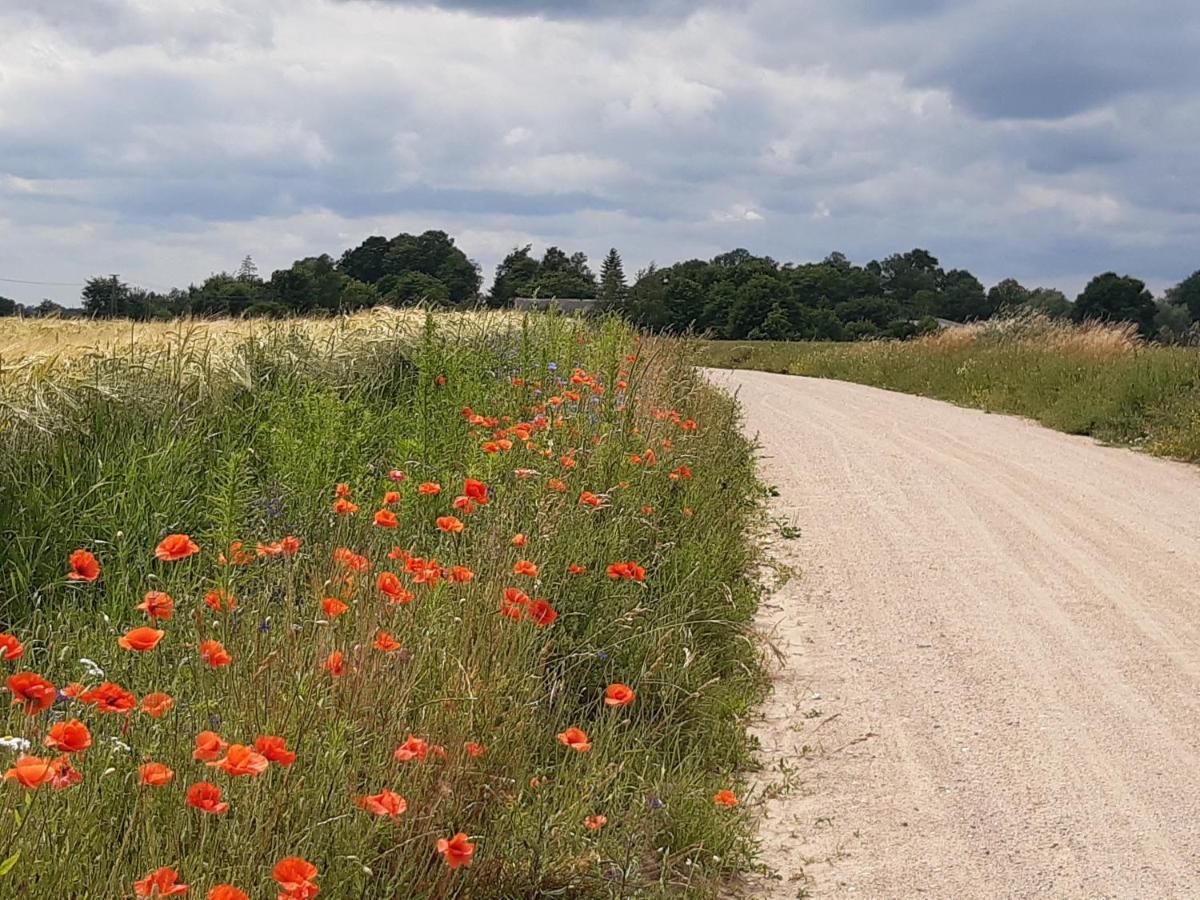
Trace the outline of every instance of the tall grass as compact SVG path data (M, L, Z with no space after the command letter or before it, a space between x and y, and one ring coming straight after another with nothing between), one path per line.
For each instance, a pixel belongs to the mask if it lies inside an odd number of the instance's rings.
M0 895L38 898L131 896L135 880L168 865L197 897L226 882L254 897L275 896L271 866L288 855L315 863L322 892L331 897L631 896L650 893L710 894L750 863L753 848L743 816L713 800L748 760L742 720L762 686L748 627L756 601L745 529L757 513L751 457L730 401L700 383L672 344L645 345L615 320L593 325L546 314L496 323L465 318L382 318L330 330L283 322L228 340L132 341L128 347L15 367L0 387L0 627L21 641L24 655L0 666L40 674L60 689L53 706L30 716L15 704L0 722L2 769L14 766L22 739L45 760L59 755L41 747L52 723L79 718L91 732L93 746L70 759L83 781L63 788L0 785ZM194 739L205 729L247 746L263 735L281 736L298 758L255 777L233 777L193 759ZM104 714L63 687L104 681L135 693L165 692L175 701L166 715ZM215 815L188 806L184 794L196 782L214 782L231 808ZM67 581L67 555L80 547L96 554L103 572L95 583ZM175 563L155 560L155 544L172 532L189 534L201 552ZM404 796L408 809L394 820L360 808L359 799L387 788ZM478 848L470 865L451 870L436 843L462 831ZM161 644L145 654L119 648L116 638L145 623L166 632ZM149 589L168 593L176 604L170 620L149 622L137 608ZM376 585L384 571L396 572L413 602L390 603ZM139 766L163 762L175 775L165 788L140 785ZM453 506L468 477L489 485L488 503ZM412 735L429 741L426 758L400 763L392 753ZM202 640L219 640L233 663L213 669L197 652ZM607 567L628 560L645 567L644 581L611 578ZM557 739L572 726L586 731L592 749L576 753ZM528 593L516 620L499 613L508 587ZM618 682L637 692L629 706L606 705L606 687ZM530 617L531 602L544 597L558 614L544 627ZM338 547L365 557L364 571L348 571ZM209 592L237 599L234 611L205 605ZM434 522L452 514L466 525L460 533L440 531ZM332 511L339 483L358 512ZM294 556L272 545L290 534L302 540ZM396 528L373 525L374 511L394 511ZM342 600L349 611L333 618L322 598ZM521 559L537 563L536 578L513 572ZM382 631L403 649L376 649ZM340 676L327 667L334 652L344 654Z
M951 328L917 340L864 342L852 344L709 342L697 348L697 362L709 366L753 369L844 380L945 400L967 406L1029 417L1055 429L1136 446L1156 454L1200 462L1200 351L1190 347L1172 347L1144 344L1130 327L1092 323L1078 326L1033 316Z

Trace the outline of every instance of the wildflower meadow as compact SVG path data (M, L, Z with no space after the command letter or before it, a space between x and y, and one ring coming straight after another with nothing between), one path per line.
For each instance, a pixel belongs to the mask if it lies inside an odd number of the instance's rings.
M287 320L217 344L186 332L11 373L0 379L0 671L7 694L0 724L0 896L37 898L200 897L204 899L715 895L752 864L754 848L738 773L750 760L744 721L763 684L749 623L757 600L749 532L760 512L749 444L738 433L734 403L697 379L678 345L642 339L617 319L589 323L557 315L438 318L373 318L318 332Z

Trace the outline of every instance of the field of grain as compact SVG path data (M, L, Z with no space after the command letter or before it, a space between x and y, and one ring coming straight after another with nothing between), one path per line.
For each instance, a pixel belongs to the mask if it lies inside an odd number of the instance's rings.
M167 895L177 885L203 897L471 897L713 895L752 865L753 845L738 774L749 762L744 720L763 684L749 627L757 599L746 529L760 514L749 444L738 435L734 403L697 379L679 346L645 342L616 320L589 324L556 315L474 316L374 313L343 320L148 324L0 323L0 665L10 702L0 717L0 895L39 898Z

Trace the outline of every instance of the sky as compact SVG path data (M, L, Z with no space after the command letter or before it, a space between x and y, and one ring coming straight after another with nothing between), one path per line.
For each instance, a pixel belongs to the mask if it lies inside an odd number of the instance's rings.
M620 249L629 275L654 260L660 265L741 247L785 261L817 260L837 249L859 263L919 246L932 250L946 268L968 268L989 285L1007 276L1076 293L1091 276L1108 270L1137 275L1158 292L1200 267L1200 5L1193 0L577 0L54 0L5 0L0 6L0 296L75 304L84 279L109 272L154 290L198 281L251 255L264 275L303 256L339 253L370 235L444 229L490 278L498 261L514 246L555 244L598 261L611 245Z

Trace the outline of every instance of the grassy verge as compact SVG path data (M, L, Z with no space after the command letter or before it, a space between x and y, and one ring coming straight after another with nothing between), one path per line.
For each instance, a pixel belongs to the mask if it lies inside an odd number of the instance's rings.
M844 380L941 399L962 405L1029 417L1055 429L1144 448L1151 453L1200 462L1200 352L1193 348L1144 345L1129 330L1117 327L1063 325L1035 319L1005 321L953 329L915 341L844 344L766 342L703 342L697 350L698 365L750 369Z
M741 810L713 801L748 761L742 720L762 686L748 627L756 602L745 530L757 511L752 462L729 400L698 381L674 344L644 345L618 322L587 326L553 315L521 319L391 319L331 332L283 322L231 341L138 342L55 369L51 360L0 383L0 625L0 661L14 705L0 713L0 768L13 773L0 787L0 895L39 898L132 896L135 881L168 866L196 897L230 884L250 897L312 896L303 876L272 871L278 861L297 856L316 867L309 881L330 897L705 895L748 866L754 848ZM156 547L171 534L187 534L199 551L176 560L156 559ZM67 578L73 550L93 553L100 569L94 581ZM212 784L229 808L188 804L196 783ZM196 741L203 731L250 749L205 754ZM172 772L162 787L143 783L151 762ZM55 686L39 700L36 677ZM295 760L270 748L281 737Z

